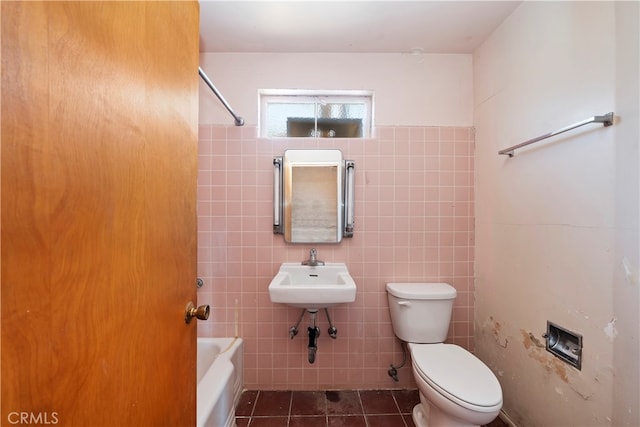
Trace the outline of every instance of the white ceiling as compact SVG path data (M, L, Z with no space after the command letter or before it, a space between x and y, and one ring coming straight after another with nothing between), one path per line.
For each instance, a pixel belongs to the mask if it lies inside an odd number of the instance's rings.
M429 53L470 53L486 39L522 1L408 1L400 0L390 1L360 0L352 1L306 0L290 1L200 0L200 52L338 52L403 53L415 51Z

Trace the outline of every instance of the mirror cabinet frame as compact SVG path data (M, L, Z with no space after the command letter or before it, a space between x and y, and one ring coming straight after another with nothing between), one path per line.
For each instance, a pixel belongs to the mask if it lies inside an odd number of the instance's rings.
M339 243L343 237L353 237L355 225L354 205L355 179L355 162L351 160L343 160L341 150L286 150L284 155L273 158L274 173L273 178L273 234L283 234L288 243ZM292 209L289 205L293 197L293 182L286 183L285 179L291 181L293 177L292 168L297 167L317 167L338 167L338 185L336 189L338 201L338 210L336 218L336 225L339 229L335 240L315 240L311 234L308 239L302 238L293 239L292 221ZM312 188L305 192L312 196L319 193L324 183L326 191L326 183L318 182L318 193ZM328 158L339 158L339 161L324 161Z

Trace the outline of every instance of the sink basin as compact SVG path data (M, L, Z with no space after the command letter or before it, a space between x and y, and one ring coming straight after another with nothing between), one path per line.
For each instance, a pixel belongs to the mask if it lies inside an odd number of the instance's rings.
M269 285L269 293L271 301L275 303L283 303L292 306L311 310L327 308L338 304L354 302L356 294L356 285L344 263L328 263L316 266L301 265L300 263L283 263L278 272Z

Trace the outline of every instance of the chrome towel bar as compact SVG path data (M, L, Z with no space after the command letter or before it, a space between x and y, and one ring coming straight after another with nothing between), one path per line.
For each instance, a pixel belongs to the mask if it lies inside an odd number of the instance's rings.
M499 151L498 155L507 155L513 158L515 150L534 143L554 136L587 124L594 123L602 123L605 127L613 125L614 112L611 112L604 115L591 117L582 121L565 127L555 131L526 141L508 148Z

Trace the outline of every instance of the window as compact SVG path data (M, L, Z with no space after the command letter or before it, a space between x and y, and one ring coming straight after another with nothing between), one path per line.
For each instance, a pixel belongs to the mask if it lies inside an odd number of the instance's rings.
M260 102L260 136L269 138L286 137L366 138L371 136L372 123L373 97L372 91L320 91L298 90L261 90L259 94Z

